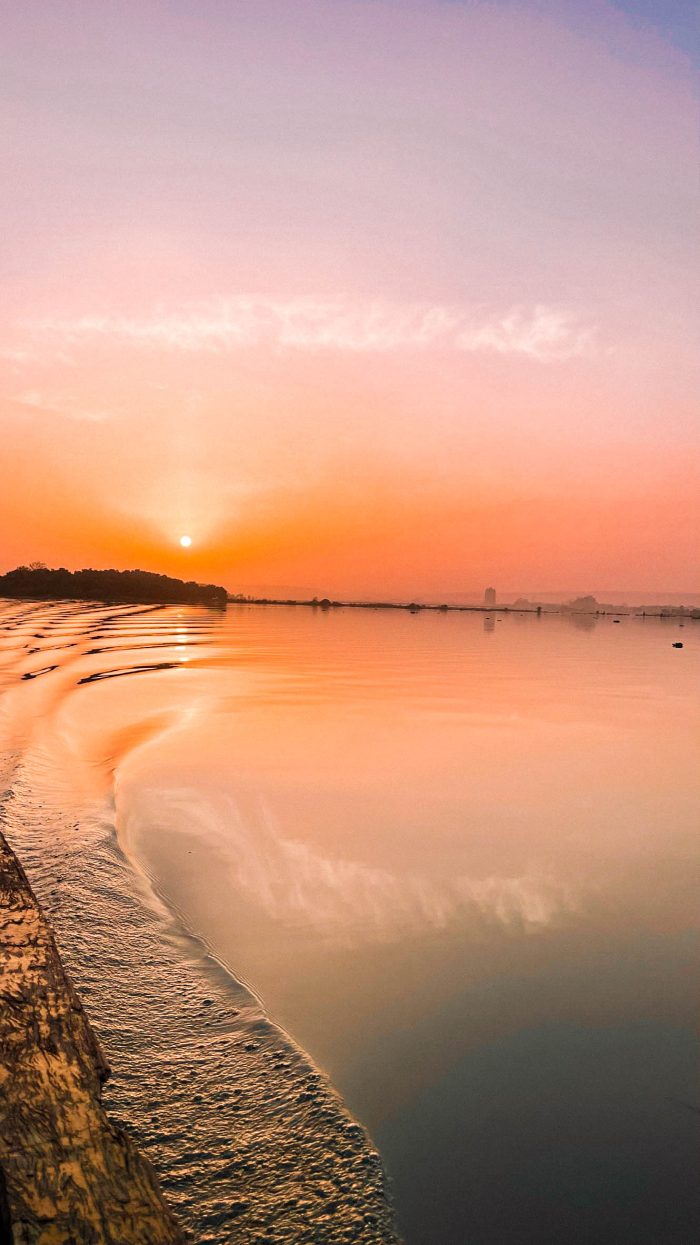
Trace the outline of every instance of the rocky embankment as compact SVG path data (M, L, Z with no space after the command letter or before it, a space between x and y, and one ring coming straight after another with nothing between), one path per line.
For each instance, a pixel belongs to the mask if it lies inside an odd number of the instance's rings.
M161 1196L154 1172L125 1133L110 1123L101 1103L101 1088L110 1071L88 1019L63 967L50 928L15 855L0 834L0 1241L21 1245L71 1245L81 1242L114 1245L176 1245L185 1239Z

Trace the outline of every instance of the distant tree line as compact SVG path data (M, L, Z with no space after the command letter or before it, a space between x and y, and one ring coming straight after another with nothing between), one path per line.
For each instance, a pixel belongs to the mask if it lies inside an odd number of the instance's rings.
M64 568L50 569L41 563L34 562L27 566L20 566L0 576L0 597L95 600L108 602L179 603L225 606L228 594L225 588L211 584L201 584L141 570L104 570L84 569L72 572Z

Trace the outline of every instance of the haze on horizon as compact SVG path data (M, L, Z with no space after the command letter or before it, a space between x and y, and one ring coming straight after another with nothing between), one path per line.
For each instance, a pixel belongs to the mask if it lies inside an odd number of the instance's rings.
M541 587L643 594L700 591L697 310L697 76L690 0L535 0L462 3L452 0L240 0L115 1L39 0L25 7L3 2L6 186L0 213L5 295L0 323L1 571L38 557L52 565L141 567L245 590L265 584L353 597L444 597L490 583L525 592Z

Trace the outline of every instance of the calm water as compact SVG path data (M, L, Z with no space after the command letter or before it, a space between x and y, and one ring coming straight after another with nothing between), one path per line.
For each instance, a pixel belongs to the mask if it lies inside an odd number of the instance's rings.
M8 834L35 872L63 939L74 947L75 976L89 973L75 935L80 915L62 916L79 873L83 906L113 867L109 894L152 911L151 944L170 957L151 979L205 972L184 932L196 934L230 972L214 1003L254 1023L261 1055L274 1048L310 1077L320 1067L373 1138L387 1167L406 1245L503 1245L548 1242L688 1243L700 1239L697 1061L698 869L700 625L655 620L512 616L232 607L224 614L175 607L133 615L128 610L0 603L0 731L9 764ZM110 981L86 978L115 1066L145 1017L129 1013L127 981L115 1024ZM346 1240L381 1240L381 1176L362 1136L356 1162L368 1161L367 1197ZM150 1140L167 1184L179 1156L163 1118ZM308 1129L318 1137L348 1127L323 1100ZM188 1175L191 1224L207 1173L195 1165ZM116 1070L114 1100L141 1127L138 1096L129 1104ZM199 1040L202 1010L180 1016L184 1037ZM206 1117L212 1106L205 1091L196 1105L186 1093L179 1109ZM301 1081L287 1103L279 1069L279 1115L298 1110ZM221 1225L201 1240L227 1240L226 1206L210 1212ZM258 1240L242 1208L236 1240ZM62 861L60 882L48 880L52 858ZM323 1225L314 1240L336 1240Z

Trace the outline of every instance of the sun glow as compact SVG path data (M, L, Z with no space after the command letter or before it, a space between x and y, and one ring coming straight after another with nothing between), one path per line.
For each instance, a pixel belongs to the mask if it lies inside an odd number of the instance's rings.
M180 546L184 548L189 548L192 543L192 538L188 535L182 535L179 539Z

